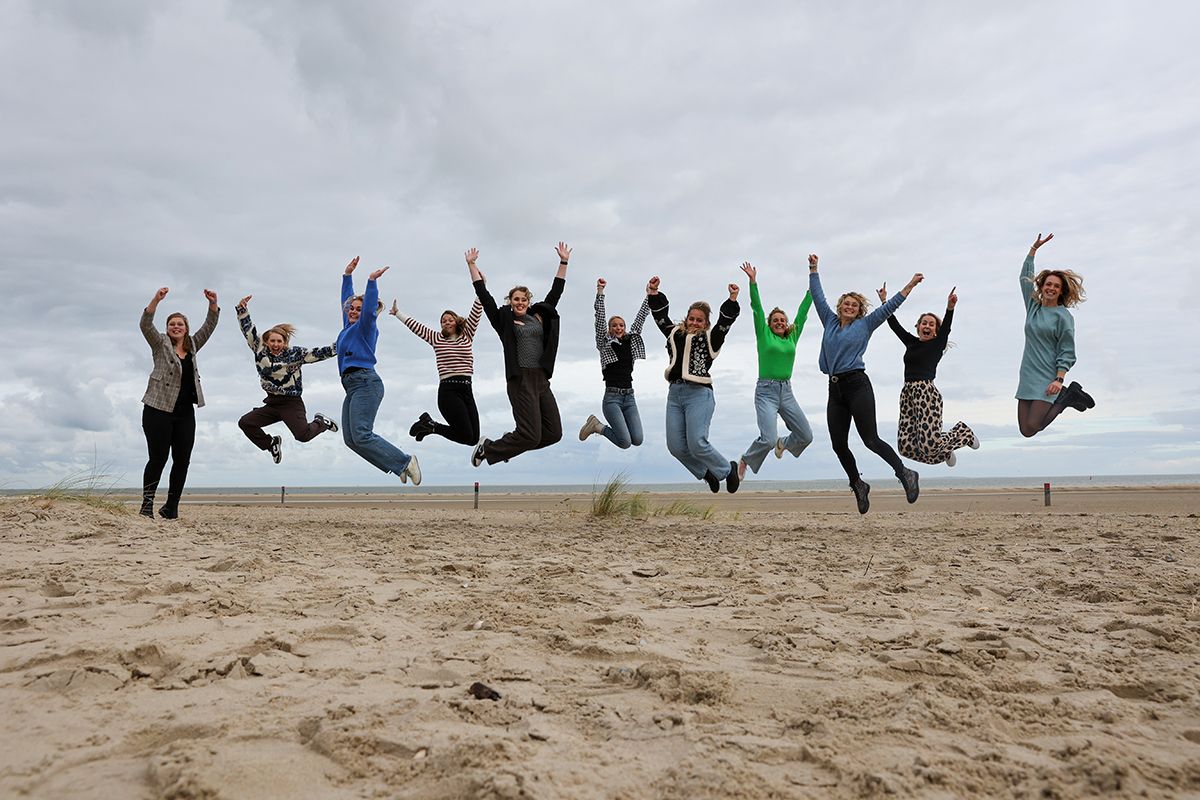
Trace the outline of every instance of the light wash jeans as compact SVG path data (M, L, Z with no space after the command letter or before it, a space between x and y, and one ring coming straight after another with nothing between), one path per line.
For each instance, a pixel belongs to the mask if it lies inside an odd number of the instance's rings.
M644 442L643 429L640 415L632 389L616 389L608 388L605 393L602 403L602 412L608 424L600 433L619 448L626 449L632 446L639 446Z
M714 393L712 389L697 384L681 383L671 383L668 391L665 420L665 435L669 452L698 479L702 479L708 470L719 480L725 480L731 469L731 463L720 454L708 441L709 428L715 407Z
M373 427L378 409L384 397L385 391L383 382L376 372L368 369L351 372L343 375L341 381L346 393L342 408L341 427L345 444L364 459L382 471L400 475L408 465L411 457L374 432Z
M764 459L775 447L778 436L777 416L782 418L790 433L785 442L786 451L797 457L813 442L813 434L809 422L794 397L789 380L757 380L754 398L759 435L749 446L741 458L754 473L758 473Z

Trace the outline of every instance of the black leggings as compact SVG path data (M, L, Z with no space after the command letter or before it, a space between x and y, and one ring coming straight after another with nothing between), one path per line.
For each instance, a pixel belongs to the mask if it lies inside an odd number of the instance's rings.
M827 424L833 449L853 486L860 478L855 459L849 448L848 439L850 424L852 419L864 445L888 463L899 478L905 468L900 458L892 448L878 436L875 400L872 385L865 371L860 370L838 375L836 383L831 377L827 405Z
M480 421L469 378L455 377L442 380L439 385L437 402L440 411L447 424L434 422L434 432L453 442L474 446L480 438Z
M172 467L169 478L168 502L177 502L182 493L186 479L195 438L196 426L194 407L189 405L186 412L178 414L161 411L144 405L142 425L146 437L149 459L144 470L143 483L143 494L153 496L156 491L168 457L172 457Z

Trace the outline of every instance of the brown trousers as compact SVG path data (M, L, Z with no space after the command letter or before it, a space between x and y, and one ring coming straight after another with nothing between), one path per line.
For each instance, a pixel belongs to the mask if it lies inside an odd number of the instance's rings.
M264 405L249 412L239 419L238 425L252 443L261 450L268 450L272 437L262 431L264 427L282 421L287 427L298 442L308 442L326 429L322 424L308 421L305 404L300 396L290 396L268 395L264 400Z
M561 440L562 434L560 414L544 370L539 368L521 368L520 374L508 379L507 390L512 408L516 428L499 439L486 443L484 454L489 464L506 461L528 451L543 448Z

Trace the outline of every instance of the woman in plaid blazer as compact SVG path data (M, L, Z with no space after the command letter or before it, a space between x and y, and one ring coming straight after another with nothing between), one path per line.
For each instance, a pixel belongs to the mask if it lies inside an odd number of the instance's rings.
M159 510L159 516L169 519L177 518L179 502L186 478L195 437L195 407L205 405L195 355L211 336L220 316L216 293L206 289L204 295L209 304L205 322L195 334L191 334L188 320L182 313L174 312L167 317L165 334L155 329L154 318L158 305L168 292L168 287L162 287L155 294L141 315L140 328L153 354L153 368L143 400L142 426L147 440L148 458L143 477L143 496L140 514L152 518L154 497L169 455L172 459L167 501Z

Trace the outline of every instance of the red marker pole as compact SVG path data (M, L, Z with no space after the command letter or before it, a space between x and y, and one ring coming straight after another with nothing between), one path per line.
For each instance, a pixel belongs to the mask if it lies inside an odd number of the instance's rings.
M1044 485L1044 504L1047 508L1051 506L1051 484L1047 481Z
M478 511L479 505L479 483L477 480L474 484L474 509Z

